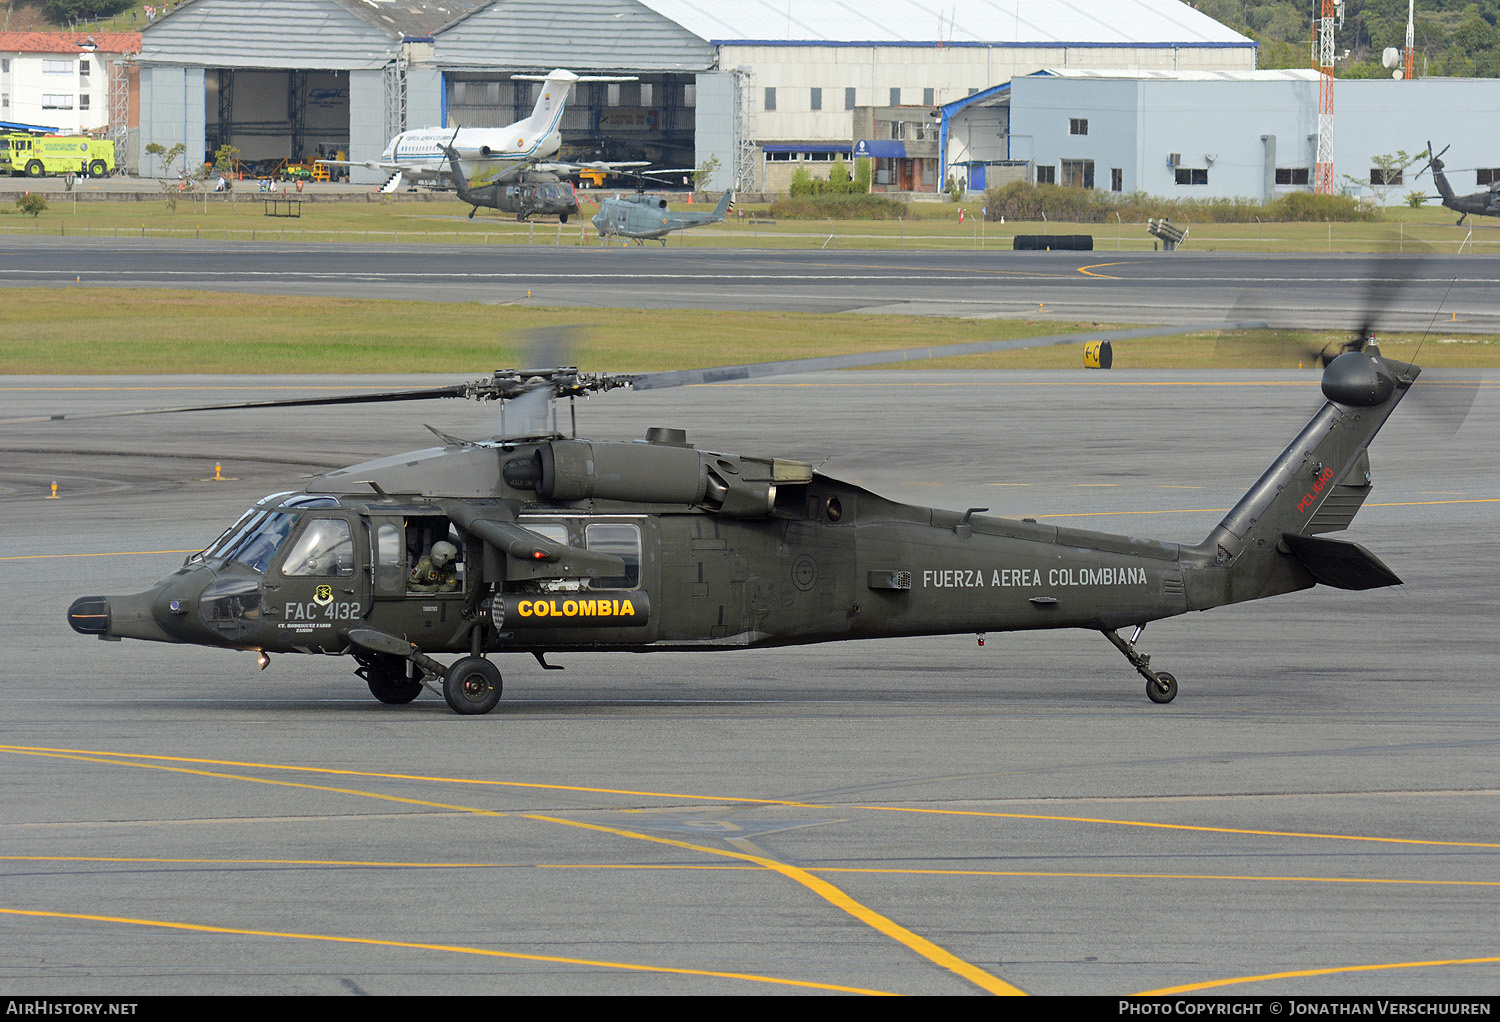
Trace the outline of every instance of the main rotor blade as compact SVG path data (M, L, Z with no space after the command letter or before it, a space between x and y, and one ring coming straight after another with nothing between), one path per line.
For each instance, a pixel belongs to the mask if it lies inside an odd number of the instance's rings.
M116 411L55 414L0 419L0 425L10 425L54 421L66 421L174 413L269 408L392 402L450 397L464 398L467 393L465 384L444 387L416 390L338 396L332 397L243 402L208 405L182 406Z
M830 370L875 366L1022 349L1177 335L1205 331L1264 329L1267 324L1258 321L1212 323L1198 326L1159 327L1053 335L1007 340L982 341L890 351L860 353L709 368L625 375L633 389L642 390L722 382Z

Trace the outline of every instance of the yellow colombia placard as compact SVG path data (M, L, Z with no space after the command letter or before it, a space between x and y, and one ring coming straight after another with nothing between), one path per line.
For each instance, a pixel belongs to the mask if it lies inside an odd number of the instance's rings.
M529 628L645 626L649 617L649 598L644 592L613 592L605 594L582 593L574 594L506 594L501 627L505 629Z

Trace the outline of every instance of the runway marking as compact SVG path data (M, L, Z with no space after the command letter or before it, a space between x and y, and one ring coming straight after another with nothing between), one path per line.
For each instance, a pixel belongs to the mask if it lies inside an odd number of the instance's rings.
M1292 838L1442 847L1500 848L1500 843L1449 841L1329 833L1282 831L1116 819L995 812L975 810L960 810L865 805L850 807L900 813L905 813L1035 820L1051 822L1070 822L1184 831L1190 832L1285 837Z
M963 960L850 897L841 890L804 869L767 857L746 852L710 848L678 840L599 825L523 813L524 818L540 820L748 861L797 882L844 911L927 959L966 979L990 993L1000 995L1024 995L1024 991Z
M0 908L0 913L14 916L92 921L204 933L248 936L433 951L508 959L623 970L721 978L860 994L890 996L890 992L745 973L724 972L512 952L458 945L435 944L322 934L263 930L150 919L10 908Z
M193 769L156 762L132 762L143 759L228 765L222 762L174 757L138 756L126 753L86 752L0 745L0 751L110 765L124 766L348 795L412 805L419 805L494 817L508 817L545 822L691 850L703 854L749 861L797 883L836 907L916 953L966 979L990 993L1021 996L1025 992L963 960L848 896L835 886L799 868L767 857L692 844L684 841L549 816L493 810L422 800L367 791ZM232 764L267 769L303 770L314 773L360 774L354 771L338 771L271 764ZM427 778L454 784L453 779Z
M1280 979L1331 975L1335 974L1462 965L1500 963L1500 957L1453 959L1338 967L1292 971L1212 981L1146 991L1130 996L1161 996L1185 993L1226 986Z
M711 802L829 810L826 804L742 797L698 795L523 782L383 773L319 767L164 756L160 755L0 744L0 752L5 752L165 770L335 792L498 816L518 815L503 810L490 811L376 794L353 789L342 789L165 766L157 763L188 763L382 779L432 782L446 784L568 791ZM1220 833L1440 847L1500 848L1500 843L1446 841L1390 837L1231 828L1122 819L875 805L857 805L840 808L863 809L885 812L1082 823L1209 833ZM125 759L157 762L120 762Z
M23 862L104 864L323 867L348 867L360 869L469 870L552 870L727 871L762 872L765 868L757 864L609 863L408 862L373 860L319 860L17 855L0 855L0 861ZM808 874L856 874L925 876L1208 881L1413 886L1500 887L1500 881L1331 876L1139 873L1072 871L947 869L805 866Z
M1125 261L1119 261L1115 262L1109 262L1078 267L1076 272L1084 275L1103 279L1118 280L1122 278L1109 275L1092 272L1093 270L1108 267L1127 265Z
M147 551L104 552L88 553L58 553L4 556L0 556L0 561L14 561L36 559L73 558L90 557L117 556L132 556L166 554L179 554L196 553L198 550L155 550Z

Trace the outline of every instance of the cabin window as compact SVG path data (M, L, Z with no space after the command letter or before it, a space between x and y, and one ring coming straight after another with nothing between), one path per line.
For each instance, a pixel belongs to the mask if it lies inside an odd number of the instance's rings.
M568 532L565 524L558 522L536 522L528 521L521 523L523 527L552 543L565 546L569 545Z
M633 589L639 587L641 552L640 528L634 524L595 523L585 526L586 548L592 551L619 557L626 563L624 576L591 579L588 584L589 589Z

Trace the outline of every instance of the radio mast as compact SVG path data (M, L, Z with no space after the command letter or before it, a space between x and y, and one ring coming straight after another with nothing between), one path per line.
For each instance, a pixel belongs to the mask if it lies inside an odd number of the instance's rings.
M1318 21L1319 105L1315 192L1321 194L1333 194L1334 110L1334 25L1336 17L1342 18L1344 0L1321 0L1321 16Z

